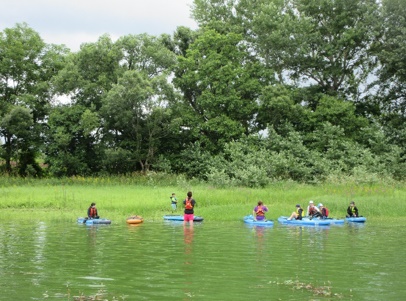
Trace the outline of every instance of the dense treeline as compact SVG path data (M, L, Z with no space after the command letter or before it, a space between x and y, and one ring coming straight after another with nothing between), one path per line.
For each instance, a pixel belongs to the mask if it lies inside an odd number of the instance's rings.
M346 177L368 180L387 179L404 181L406 173L406 44L406 2L401 0L195 0L192 13L199 26L196 31L181 26L171 35L127 35L113 42L108 35L101 36L96 43L83 43L79 51L73 53L63 45L48 45L26 24L19 24L0 32L0 132L2 169L4 173L26 176L79 176L119 175L151 171L179 174L206 180L219 185L263 186L271 181L284 180L311 182L340 179Z

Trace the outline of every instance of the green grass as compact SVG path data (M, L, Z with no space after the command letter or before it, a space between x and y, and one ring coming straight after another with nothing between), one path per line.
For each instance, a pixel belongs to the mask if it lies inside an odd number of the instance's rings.
M31 179L18 179L3 177L0 181L0 216L3 220L21 218L39 220L75 220L79 216L84 216L91 202L96 202L100 216L117 221L123 220L127 217L135 214L143 216L146 221L161 220L164 214L171 214L171 210L169 197L172 192L176 193L179 201L183 200L188 190L192 190L197 203L194 214L202 216L208 221L236 221L251 213L258 200L262 200L269 208L268 219L275 219L281 215L290 215L297 203L301 203L304 209L310 199L317 203L322 202L330 211L331 217L344 217L346 210L350 201L355 201L361 215L367 216L369 220L383 220L389 218L395 221L405 219L404 214L406 210L406 184L402 183L392 184L379 184L365 185L343 184L306 185L289 182L280 182L262 189L238 188L233 187L225 189L216 188L200 183L177 181L172 185L166 181L161 185L154 179L135 180L130 178L80 178L35 180ZM182 210L178 208L178 213L182 215Z

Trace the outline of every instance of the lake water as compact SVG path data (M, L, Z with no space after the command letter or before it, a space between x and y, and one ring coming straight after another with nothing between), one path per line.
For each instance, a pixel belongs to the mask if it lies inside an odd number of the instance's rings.
M404 300L406 292L404 283L406 271L404 241L406 232L403 226L375 225L367 221L366 225L348 224L342 226L316 227L283 226L276 224L272 228L250 227L241 222L223 223L205 221L196 225L191 229L178 222L147 222L132 226L118 222L108 225L89 226L63 222L27 222L21 223L9 221L0 225L0 300L325 300Z

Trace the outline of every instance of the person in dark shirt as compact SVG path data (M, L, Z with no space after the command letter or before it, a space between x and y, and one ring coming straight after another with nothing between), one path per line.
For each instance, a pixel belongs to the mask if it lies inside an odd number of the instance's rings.
M190 226L193 226L194 214L194 208L196 204L196 202L192 197L192 193L190 190L187 194L187 198L183 201L184 211L184 224L185 226L188 221Z
M347 209L347 217L359 217L358 209L355 205L355 202L352 201Z

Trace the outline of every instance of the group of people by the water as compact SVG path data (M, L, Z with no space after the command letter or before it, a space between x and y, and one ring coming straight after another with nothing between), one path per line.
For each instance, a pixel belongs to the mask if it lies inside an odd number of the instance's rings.
M185 199L182 204L183 204L184 212L184 224L190 223L188 224L192 226L193 226L194 216L194 208L196 204L196 203L195 199L191 196L193 195L191 191L188 191ZM170 197L171 206L172 210L172 213L176 211L178 202L175 192Z
M192 226L193 225L194 217L194 208L196 204L196 203L195 199L193 199L191 190L189 191L184 201L183 200L184 216L184 224L188 223ZM87 217L84 222L88 219L98 219L99 217L98 212L96 207L96 203L92 202L90 206L87 211ZM177 210L177 205L178 201L175 193L173 193L170 197L172 212L173 212Z
M318 206L315 206L314 201L310 200L305 213L303 209L300 204L296 204L295 210L288 219L289 220L295 219L296 220L302 220L303 217L307 217L311 219L316 218L325 219L329 217L329 212L328 208L321 203L318 204ZM255 220L260 221L266 220L265 213L269 211L267 207L262 201L258 201L258 203L253 210L253 216ZM358 209L355 205L355 202L352 201L348 207L346 217L359 217Z
M304 216L304 211L300 204L296 204L295 210L288 219L289 220L295 219L296 220L302 220L303 217L307 217L311 219L316 218L324 219L328 218L329 214L329 210L321 202L315 207L314 201L310 200L305 214ZM184 201L183 200L184 216L183 218L185 226L188 222L192 227L194 219L194 208L196 205L195 199L193 199L191 190L189 191ZM261 221L266 220L265 214L269 211L267 206L260 200L254 208L253 211L253 216L256 221ZM355 205L355 202L351 201L347 209L346 217L359 217L358 209ZM87 211L87 219L97 219L99 218L95 202L91 204ZM176 211L178 202L175 192L170 197L172 212Z

